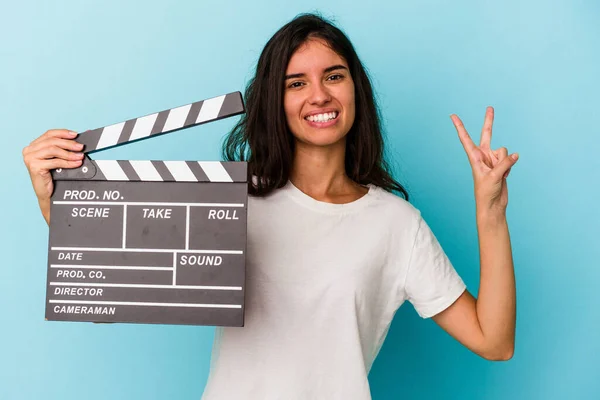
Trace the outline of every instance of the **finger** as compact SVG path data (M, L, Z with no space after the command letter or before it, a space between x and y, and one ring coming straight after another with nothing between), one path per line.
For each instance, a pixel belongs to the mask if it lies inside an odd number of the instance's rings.
M494 167L490 174L497 180L501 180L518 160L518 153L515 153L510 156L505 157L501 162Z
M509 168L506 173L505 173L503 177L504 177L505 180L509 175L511 170L511 168Z
M46 147L56 146L67 150L74 151L79 151L83 150L84 145L80 143L73 140L54 137L55 138L48 138L31 145L26 148L23 153L26 155L30 153L36 152Z
M451 118L459 136L459 138L468 156L470 161L472 161L472 155L477 147L470 137L464 126L464 125L458 116L452 113Z
M482 130L481 134L480 145L481 149L489 149L491 146L492 128L494 117L494 108L490 106L486 108L486 113Z
M49 147L45 147L37 151L30 154L29 157L31 160L38 159L44 159L57 158L67 160L78 160L83 159L84 156L83 153L77 152L68 151L57 146L51 146Z
M497 158L501 152L505 152L505 157L507 153L507 148L503 146L495 150L492 150L495 156L496 154ZM502 158L504 158L503 156Z
M508 157L508 151L506 147L502 147L492 152L496 155L497 162L503 161L502 160L507 157Z
M42 160L37 160L31 164L30 168L30 172L32 175L41 174L45 173L53 169L62 168L66 169L79 167L82 163L82 160L66 160L55 158L54 159Z
M43 134L31 142L30 145L41 141L46 139L55 137L67 139L73 139L77 137L77 133L73 131L65 129L52 129L47 131Z

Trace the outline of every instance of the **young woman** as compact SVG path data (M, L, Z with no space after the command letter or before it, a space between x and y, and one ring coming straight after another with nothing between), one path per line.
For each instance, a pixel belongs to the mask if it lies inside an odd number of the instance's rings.
M457 116L451 116L473 171L481 266L479 299L471 296L418 210L409 203L405 189L391 177L383 160L383 144L378 113L369 79L350 41L340 30L316 15L301 15L281 28L268 42L259 59L255 76L245 92L247 111L224 143L224 157L229 160L247 160L252 178L248 211L246 314L244 328L217 328L209 378L203 399L370 399L367 374L384 340L396 310L408 299L422 318L433 318L442 328L475 353L489 360L507 360L513 355L515 327L515 281L506 215L507 197L506 177L517 159L504 148L490 149L493 109L487 110L479 146L474 144ZM73 139L76 135L67 130L50 130L24 149L24 157L44 217L49 221L49 207L53 184L48 170L80 166L81 148Z

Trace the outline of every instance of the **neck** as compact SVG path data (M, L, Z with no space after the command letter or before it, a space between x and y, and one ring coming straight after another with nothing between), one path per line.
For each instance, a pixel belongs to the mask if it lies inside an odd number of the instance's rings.
M356 186L345 173L345 140L342 140L330 146L313 146L307 145L301 142L296 142L294 158L290 179L294 185L304 192L316 198L329 198L343 192L347 192Z

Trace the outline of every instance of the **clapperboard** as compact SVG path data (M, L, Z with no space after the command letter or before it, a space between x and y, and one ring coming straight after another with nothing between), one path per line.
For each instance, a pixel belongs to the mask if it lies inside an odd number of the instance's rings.
M79 168L52 170L55 188L51 201L46 307L46 320L244 326L245 259L247 212L247 166L246 162L123 160L91 160L86 153L136 141L244 113L241 93L235 92L82 133L76 140L84 145L84 161Z

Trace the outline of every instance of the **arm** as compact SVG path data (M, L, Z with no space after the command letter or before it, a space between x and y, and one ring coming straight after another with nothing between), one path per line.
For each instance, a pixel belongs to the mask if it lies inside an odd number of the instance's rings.
M432 319L457 340L477 354L489 360L507 360L511 358L514 351L516 308L516 296L514 272L508 228L506 217L502 215L477 215L477 224L479 235L480 265L480 283L479 298L475 299L469 292L465 291L454 304L434 317Z
M486 113L480 146L475 146L457 115L451 116L472 167L475 186L476 213L480 258L480 283L479 298L475 299L469 292L465 291L454 304L434 317L434 321L464 345L484 358L492 360L507 360L512 357L514 350L516 314L516 295L514 271L511 246L506 215L508 196L506 178L519 157L515 154L508 156L506 148L491 150L490 146L494 111L490 106Z
M42 200L38 199L38 203L43 217L47 224L50 225L50 203L48 199L46 199Z

